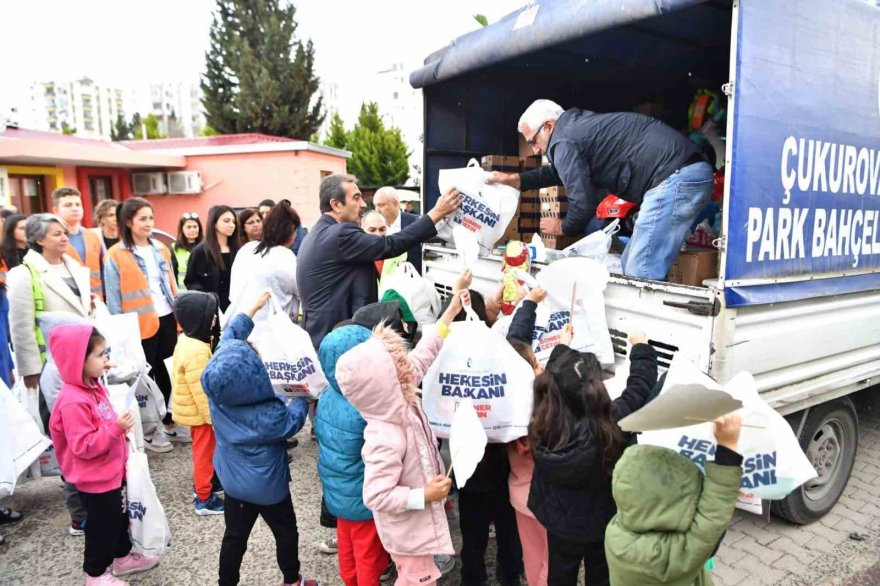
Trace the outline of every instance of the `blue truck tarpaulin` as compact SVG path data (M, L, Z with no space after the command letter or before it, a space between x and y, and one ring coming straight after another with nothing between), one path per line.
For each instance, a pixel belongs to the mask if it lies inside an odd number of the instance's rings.
M803 0L796 2L742 2L739 7L733 140L733 166L727 212L729 216L725 272L725 299L730 306L775 302L854 292L880 288L880 46L880 8L863 0Z
M533 4L538 8L526 8L511 14L496 23L458 38L447 47L430 55L422 68L413 72L409 78L413 88L422 88L499 62L608 29L657 16L706 1L699 0L549 0ZM520 18L525 10L535 10L534 20Z

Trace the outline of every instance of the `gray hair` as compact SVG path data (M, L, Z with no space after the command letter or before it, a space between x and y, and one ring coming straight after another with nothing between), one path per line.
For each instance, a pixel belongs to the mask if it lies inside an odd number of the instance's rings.
M334 174L323 179L320 185L319 194L319 208L321 213L332 212L331 200L336 200L343 203L345 202L345 192L344 183L357 183L357 179L354 175Z
M27 246L41 253L43 248L38 244L38 241L45 239L50 229L51 223L58 223L69 235L69 230L65 222L59 216L49 213L40 213L31 216L27 221L25 227Z
M384 197L388 197L391 201L399 204L399 198L397 194L397 190L393 187L389 186L384 186L376 191L373 197L373 201L375 202L376 198L381 196Z
M545 122L558 120L564 110L560 105L550 100L544 99L538 99L531 104L520 117L517 128L521 134L525 125L529 127L532 132L538 130Z

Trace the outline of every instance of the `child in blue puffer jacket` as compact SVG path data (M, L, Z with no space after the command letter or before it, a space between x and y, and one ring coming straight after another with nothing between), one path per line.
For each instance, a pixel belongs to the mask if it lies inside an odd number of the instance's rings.
M268 302L269 295L266 291L247 314L238 314L228 323L216 352L202 373L201 384L207 396L216 439L214 466L224 488L226 497L224 514L226 527L220 553L219 586L233 586L239 583L241 561L247 548L248 538L258 516L262 517L275 535L277 560L286 585L317 586L317 581L304 579L301 575L298 554L298 532L289 486L291 479L286 457L285 440L294 435L303 427L308 410L307 402L300 398L287 403L274 393L268 374L258 354L246 341L254 326L252 316Z

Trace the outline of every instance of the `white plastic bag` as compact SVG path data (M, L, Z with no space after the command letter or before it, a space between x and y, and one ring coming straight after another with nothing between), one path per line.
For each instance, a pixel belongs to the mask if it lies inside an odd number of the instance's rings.
M110 362L115 365L107 374L108 381L112 384L121 383L131 383L137 376L149 372L150 367L147 362L141 342L137 313L130 313L111 315L105 305L99 301L96 305L95 316L95 326L106 339L106 349Z
M578 256L592 258L599 258L608 253L612 243L612 236L619 231L619 219L616 219L607 226L588 235L564 249L565 253L569 256Z
M553 348L558 345L565 325L569 323L571 310L572 292L575 291L576 300L573 319L574 337L569 347L578 351L594 353L602 365L612 365L615 360L613 347L605 316L604 293L609 277L608 270L594 260L585 258L565 258L548 265L537 276L537 281L548 293L547 298L537 306L533 348L537 358L543 365L548 360Z
M36 466L36 473L39 474L39 457L47 448L51 447L51 441L41 433L39 426L32 416L5 384L0 380L0 498L12 494L19 476ZM19 394L26 390L23 383L23 378L19 378L16 386Z
M743 403L743 408L738 412L747 426L742 428L737 451L744 456L743 473L738 508L754 512L754 502L759 499L774 500L782 499L808 480L818 475L801 448L789 424L759 396L755 382L750 372L741 372L722 387L686 359L676 356L671 364L663 390L679 384L697 383L710 388L722 389ZM714 460L716 446L713 423L703 423L675 429L645 432L638 435L638 443L666 447L686 456L703 469L706 462Z
M35 388L29 388L24 385L24 377L19 377L13 386L12 391L13 395L30 418L36 427L37 431L41 436L45 437L45 432L39 408L39 390ZM47 443L41 452L30 464L25 470L24 480L36 480L42 478L42 471L40 457L44 451L51 446L51 441L47 439Z
M471 159L466 168L440 170L438 176L438 185L441 193L455 187L462 193L462 204L456 212L442 221L437 226L438 236L448 242L454 242L453 226L460 225L476 235L480 250L480 256L486 256L490 254L496 242L501 239L508 225L516 213L519 201L519 191L511 187L498 184L489 185L485 183L491 174L483 170L475 159Z
M161 422L165 416L167 411L163 394L153 379L147 374L140 374L132 385L134 397L137 402L140 413L140 419L143 424L157 424Z
M256 323L249 340L256 348L270 377L274 391L282 397L310 397L317 400L329 384L323 372L317 355L307 332L293 323L274 298L270 298L270 319Z
M471 309L467 308L468 316L465 322L454 322L439 354L422 381L424 411L437 437L447 439L457 404L464 398L471 398L490 443L505 443L526 435L532 407L534 373L530 365L520 357L505 339L480 321Z
M435 322L441 309L441 301L438 293L431 281L422 277L410 262L401 262L393 273L383 279L379 293L380 300L388 290L395 290L406 302L417 321L421 325L431 324Z
M133 547L136 552L148 555L163 555L170 546L171 534L166 515L163 507L157 496L156 490L151 478L146 454L139 452L129 442L129 452L126 464L126 506L129 519L129 531Z

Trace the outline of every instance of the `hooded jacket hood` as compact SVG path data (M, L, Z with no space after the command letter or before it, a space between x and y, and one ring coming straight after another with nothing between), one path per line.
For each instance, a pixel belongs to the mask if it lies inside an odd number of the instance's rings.
M219 405L233 406L251 405L276 399L269 376L263 363L255 350L245 341L233 339L223 341L203 371L201 379L203 389L210 399Z
M357 310L352 317L353 322L370 330L372 330L381 324L384 324L403 336L405 336L403 325L404 318L401 306L398 300L383 301L367 305Z
M83 368L86 357L86 351L89 339L95 329L91 324L64 324L56 327L51 332L49 340L49 346L62 380L67 384L84 388L83 375Z
M337 364L342 355L358 345L370 339L372 334L369 328L360 325L348 325L333 330L324 338L320 346L318 354L322 369L331 386L335 389L339 390L339 385L336 379L336 372Z
M702 473L689 459L669 449L650 445L635 445L626 450L614 469L612 484L613 497L617 504L620 523L627 529L636 533L657 532L685 532L693 522L702 489Z
M185 335L191 338L197 339L206 343L210 341L211 332L218 305L218 300L214 294L200 291L188 291L180 294L176 299L174 305L174 317L180 325Z
M413 371L407 356L408 346L403 338L392 329L384 325L379 325L374 331L370 339L347 352L338 361L335 374L339 389L364 418L371 418L388 421L399 420L408 405L417 400L415 383L417 375Z

